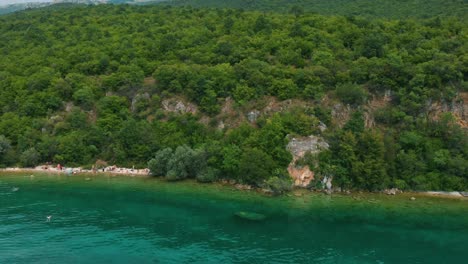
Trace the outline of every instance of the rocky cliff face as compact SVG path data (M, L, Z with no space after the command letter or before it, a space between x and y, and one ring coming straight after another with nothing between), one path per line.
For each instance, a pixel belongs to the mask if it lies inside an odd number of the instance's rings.
M468 106L466 105L468 102L468 92L460 92L457 96L453 101L449 102L437 102L427 101L427 110L428 116L432 119L437 120L442 113L450 112L455 118L457 122L460 126L464 128L468 128Z
M307 166L296 166L296 161L304 156L308 151L312 154L317 154L321 151L329 148L329 144L322 138L318 136L311 135L311 136L303 138L291 138L289 144L288 142L287 148L293 156L293 160L288 167L288 171L290 175L294 180L294 185L300 187L307 187L314 178L314 172Z

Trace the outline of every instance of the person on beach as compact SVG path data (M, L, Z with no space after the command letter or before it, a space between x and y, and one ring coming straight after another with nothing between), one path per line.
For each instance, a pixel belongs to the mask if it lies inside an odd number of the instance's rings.
M57 164L57 170L60 171L61 171L62 168L60 164Z

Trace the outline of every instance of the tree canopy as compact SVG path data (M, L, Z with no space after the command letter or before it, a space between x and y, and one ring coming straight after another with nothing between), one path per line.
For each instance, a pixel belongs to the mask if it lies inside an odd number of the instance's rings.
M87 165L98 159L121 165L143 167L151 158L168 162L153 173L176 179L194 177L204 181L225 177L252 184L260 184L273 177L275 185L287 175L286 168L293 158L286 148L288 135L306 136L320 133L331 143L329 154L319 156L319 171L333 175L342 187L373 190L388 187L419 189L466 189L468 185L467 159L468 149L466 129L461 126L466 117L457 116L457 107L464 107L468 76L466 23L462 18L452 17L422 19L388 20L350 16L326 16L296 11L289 13L269 13L228 9L196 9L190 7L102 5L98 6L68 6L37 9L0 16L0 163L4 166L16 165L33 166L42 162L58 162L71 165ZM264 103L271 97L298 106L282 110L263 111L260 118L248 123L243 115L254 108L275 108ZM198 111L167 110L170 98L182 98L198 107ZM194 173L190 164L195 156L207 164ZM338 109L347 109L345 124L340 124ZM446 109L434 115L431 111L433 105ZM229 127L219 125L228 118L235 119ZM382 107L373 105L382 98L387 98ZM225 110L230 99L235 111ZM322 122L329 127L323 132L318 128Z

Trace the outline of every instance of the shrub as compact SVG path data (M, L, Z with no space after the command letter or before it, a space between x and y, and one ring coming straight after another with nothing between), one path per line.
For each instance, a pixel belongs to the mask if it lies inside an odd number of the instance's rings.
M170 148L166 148L162 150L161 150L156 153L155 158L151 159L148 163L148 167L152 176L166 176L167 172L168 172L168 168L167 168L169 160L171 159L173 154L173 150Z
M367 91L359 85L355 84L348 83L344 84L337 85L336 90L336 94L339 99L344 103L352 105L360 105L366 101L367 97Z
M207 163L206 152L200 149L194 150L186 145L177 147L175 151L170 148L168 148L158 151L153 159L148 162L148 166L150 170L151 175L156 176L165 176L169 180L179 180L187 178L194 178L201 172L205 170Z
M197 181L205 183L212 182L216 180L218 178L219 174L219 170L211 167L208 167L198 173L196 177Z
M20 161L23 167L33 167L37 165L39 161L40 155L38 151L34 148L29 148L29 149L25 151L21 154Z
M290 178L282 178L275 176L270 178L266 181L267 186L272 190L274 194L278 195L291 190L292 188L292 183Z

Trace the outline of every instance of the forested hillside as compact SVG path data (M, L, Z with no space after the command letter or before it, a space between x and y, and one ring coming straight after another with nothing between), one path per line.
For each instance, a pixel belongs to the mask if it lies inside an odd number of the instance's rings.
M273 11L287 13L313 12L326 15L338 15L351 16L356 15L368 17L408 19L406 18L429 18L437 16L457 16L466 19L468 12L468 3L464 0L291 0L232 0L228 1L222 0L168 0L166 4L179 5L185 5L197 7L236 8L248 10Z
M286 169L293 156L285 149L289 136L322 135L330 144L330 149L315 157L309 155L299 162L315 167L317 180L326 175L334 177L334 183L345 188L380 189L393 186L404 189L466 189L468 185L468 150L465 115L468 65L467 49L468 45L467 23L458 18L435 18L427 20L369 20L364 18L302 14L279 14L232 10L215 10L150 6L104 5L67 8L57 7L25 11L0 17L0 164L30 166L47 161L69 165L88 165L100 160L113 164L142 167L157 153L154 162L165 165L153 173L167 175L172 179L195 177L204 182L223 177L251 184L261 184L265 181L279 186L288 178ZM245 115L255 109L260 110L259 117L248 122ZM272 100L289 107L269 107ZM168 102L178 102L172 112Z

